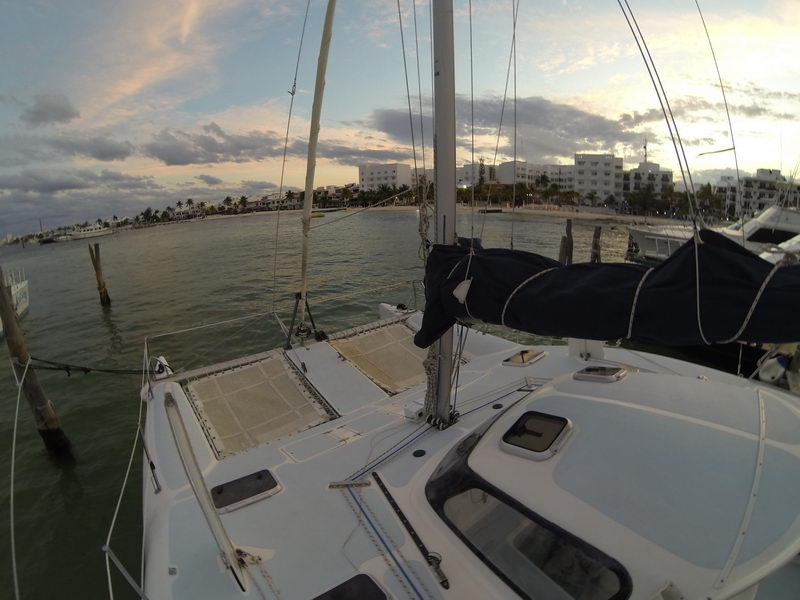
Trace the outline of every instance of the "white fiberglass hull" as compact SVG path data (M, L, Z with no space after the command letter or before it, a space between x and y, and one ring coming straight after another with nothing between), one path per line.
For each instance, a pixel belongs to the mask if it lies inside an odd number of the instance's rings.
M350 581L365 582L380 594L363 598L516 598L521 594L464 543L437 512L430 487L432 479L473 433L496 421L470 453L469 467L545 519L623 566L628 599L651 600L668 580L683 597L725 599L762 582L762 591L747 598L774 600L785 597L768 585L773 574L800 586L800 570L790 562L800 549L800 519L792 501L800 492L800 402L776 389L682 361L575 340L574 346L544 346L535 361L504 364L526 347L490 335L471 332L467 337L457 387L458 422L442 432L416 419L424 403L424 382L393 393L376 384L393 367L374 368L383 351L379 344L397 338L397 327L418 328L419 314L402 323L395 319L345 332L344 336L287 351L276 350L203 370L157 378L142 390L148 405L144 438L149 457L144 460L144 586L147 597L165 599L315 598ZM268 471L274 485L262 493L247 492L216 512L228 538L243 560L244 592L226 567L191 486L164 404L172 396L202 476L201 484L215 500L238 488L237 480ZM520 450L505 450L503 431L529 410L565 416L573 428L551 455L531 460ZM587 366L625 369L621 380L578 380L574 374ZM441 574L428 565L397 511L401 512L429 552L441 557ZM741 552L731 550L740 528L748 529ZM519 553L521 547L500 535L492 538ZM552 583L531 581L524 585L552 587ZM482 507L480 492L472 500ZM365 356L359 348L375 348Z
M75 240L83 239L102 236L108 235L114 232L111 228L105 228L103 229L94 230L88 231L78 231L70 233L70 239Z

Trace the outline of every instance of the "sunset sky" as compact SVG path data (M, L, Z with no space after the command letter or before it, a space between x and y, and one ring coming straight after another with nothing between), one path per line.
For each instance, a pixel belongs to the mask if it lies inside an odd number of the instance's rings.
M227 195L256 197L278 190L288 107L306 0L166 0L3 1L0 38L0 235L37 230L39 217L47 227L132 214L188 199L218 202ZM517 28L517 155L533 163L571 163L574 152L615 152L629 169L642 160L642 142L647 136L650 159L675 170L677 164L650 80L617 1L521 0ZM354 183L360 162L411 162L409 123L396 0L338 0L323 112L316 185ZM745 174L760 168L780 168L788 177L800 159L800 66L798 38L800 7L798 0L701 0L728 96L740 167ZM697 155L732 145L714 65L694 0L628 0L643 31L670 100L696 181L707 181L734 170L733 153ZM475 155L493 163L511 41L513 0L473 0ZM326 2L312 0L298 77L284 186L302 187L316 60ZM468 2L455 0L455 22L460 162L470 161L470 80ZM430 168L430 41L428 0L416 1L427 163ZM412 1L400 0L416 126L419 108ZM511 158L513 110L510 87L497 163Z

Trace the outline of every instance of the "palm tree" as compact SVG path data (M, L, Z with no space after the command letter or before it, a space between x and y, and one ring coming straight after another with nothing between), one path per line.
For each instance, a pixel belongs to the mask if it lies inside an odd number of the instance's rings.
M238 203L241 211L245 211L247 207L248 201L248 197L244 195L243 195L239 198Z
M176 205L178 209L182 208L183 204L183 202L179 200L180 201L177 201Z
M186 205L190 207L194 205L194 201L190 198L186 200Z
M226 210L230 208L233 204L233 200L230 196L226 196L224 200L223 199L223 204L226 208Z
M149 222L153 217L153 211L149 206L142 214L143 219L145 222Z

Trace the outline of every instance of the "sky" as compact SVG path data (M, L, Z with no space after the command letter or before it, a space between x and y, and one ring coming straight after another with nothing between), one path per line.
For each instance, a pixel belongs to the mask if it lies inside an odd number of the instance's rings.
M69 0L0 1L0 235L38 230L89 220L136 215L148 207L161 209L182 199L219 203L226 195L257 197L280 190L288 112L306 5L305 0ZM629 169L642 161L645 138L649 159L677 172L678 164L656 93L618 2L611 0L520 0L516 31L516 67L508 77L514 0L472 0L472 57L470 61L470 10L468 1L455 0L458 164L481 158L489 165L514 157L532 162L571 164L575 152L616 153ZM338 0L323 106L316 185L338 185L357 181L357 165L367 162L412 162L411 130L397 0ZM741 173L752 174L759 168L776 168L791 176L800 158L800 68L797 39L800 28L800 0L700 0L724 84ZM734 153L703 154L733 146L711 51L694 0L628 0L650 51L676 122L695 183L735 173ZM418 165L432 166L429 0L399 0ZM300 59L282 188L302 188L317 55L326 1L311 0Z

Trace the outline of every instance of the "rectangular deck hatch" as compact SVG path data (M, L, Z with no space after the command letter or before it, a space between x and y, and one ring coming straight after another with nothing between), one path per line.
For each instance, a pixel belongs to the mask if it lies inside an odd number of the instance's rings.
M511 446L525 450L540 455L531 457L541 459L547 458L556 452L558 448L568 435L572 425L569 420L563 417L533 411L529 411L522 415L503 436L503 442Z
M211 488L211 494L214 504L217 509L227 508L260 497L271 491L274 493L278 491L279 484L269 470L262 470Z

